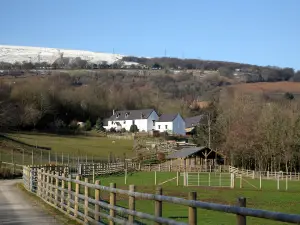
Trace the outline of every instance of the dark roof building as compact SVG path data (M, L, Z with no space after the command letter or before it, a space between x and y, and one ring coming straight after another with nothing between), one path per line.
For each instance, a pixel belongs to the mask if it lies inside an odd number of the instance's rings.
M167 159L184 158L192 157L196 155L203 156L201 153L202 152L212 152L212 150L207 147L190 147L188 148L184 148L175 152L171 154L166 157Z
M128 110L118 111L114 111L113 114L108 120L112 121L121 120L131 120L142 119L146 119L150 116L153 111L156 111L153 109L142 109L140 110Z
M197 126L200 122L200 121L203 117L203 115L199 115L197 116L186 118L185 119L186 128L189 128Z
M175 113L177 114L163 114L160 116L158 121L156 122L170 122L174 120L177 116L179 114Z

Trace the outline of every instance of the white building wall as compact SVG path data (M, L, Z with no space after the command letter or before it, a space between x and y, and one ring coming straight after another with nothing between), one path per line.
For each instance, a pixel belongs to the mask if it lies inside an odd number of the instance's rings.
M184 135L186 134L185 129L185 122L180 115L176 115L178 116L174 119L173 124L173 133L176 134L180 135Z
M159 132L163 132L168 131L170 133L174 132L173 131L173 123L171 122L156 122L155 127L155 129L159 131Z
M147 131L148 120L146 119L139 119L135 120L135 126L136 124L139 130L139 132L146 131Z

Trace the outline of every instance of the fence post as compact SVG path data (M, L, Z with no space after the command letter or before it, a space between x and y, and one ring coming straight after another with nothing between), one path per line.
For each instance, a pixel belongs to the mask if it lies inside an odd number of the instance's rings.
M95 183L95 164L92 164L93 170L93 183Z
M65 198L64 200L65 195L64 191L65 187L65 181L63 178L61 181L61 190L62 188L61 193L61 209L64 209L64 205L63 207L64 202ZM62 177L65 178L65 174L63 173L62 172Z
M255 171L253 171L252 178L253 179L255 179Z
M177 186L179 186L179 174L178 170L176 174L177 176Z
M127 169L125 169L125 184L127 184Z
M154 182L156 186L157 184L157 173L158 172L154 171L154 175L155 181Z
M55 205L58 206L59 205L58 202L58 193L59 179L57 178L55 178L55 191L54 189L55 195L54 197L55 201Z
M110 192L110 204L111 206L115 206L116 204L116 193ZM115 214L115 210L111 209L110 210L110 215L111 217L115 217L116 213ZM110 183L110 188L116 188L116 183ZM112 221L109 222L110 225L114 225L115 223Z
M208 181L210 187L211 185L211 173L209 171L209 173L208 176L209 174Z
M158 217L162 217L162 201L156 200L155 201L155 216ZM157 187L156 189L156 193L154 194L158 195L162 195L162 189L161 187ZM153 223L156 225L160 225L161 224L157 222Z
M197 208L195 207L189 207L188 209L189 213L188 217L189 225L197 225ZM191 200L197 200L197 193L195 192L189 192L189 194L188 199Z
M131 210L135 211L135 197L133 196L129 196L129 201L128 205L130 211ZM134 216L130 215L128 217L128 221L129 223L133 223L134 221ZM135 185L130 185L129 187L129 191L131 192L135 192Z
M54 198L51 197L55 195L53 193L54 191L53 184L54 186L53 182L54 184L54 179L56 179L52 176L54 175L54 171L50 171L52 172L49 172L51 176L50 178L49 191L49 200L50 204L52 202L54 202Z
M79 189L79 185L77 182L75 185L75 194L74 209L74 216L76 219L78 215L77 211L78 213L78 199ZM76 181L79 181L79 177L77 174L76 179Z
M262 177L260 172L260 191L262 188Z
M242 185L242 174L240 174L240 188L244 187Z
M277 177L277 190L281 189L280 188L280 180L278 175Z
M85 185L89 182L88 178L85 178L84 182L85 181L84 193L85 197L84 204L84 216L85 214L84 221L86 225L88 222L88 209L89 205L88 207L89 189L87 185Z
M100 221L100 217L99 214L96 213L99 213L100 209L100 206L97 204L95 204L95 213L94 218L96 222L99 222ZM96 188L95 189L95 199L96 201L100 201L100 190ZM96 185L100 185L100 181L98 180L96 180L95 183Z
M72 185L71 180L70 182L71 178L71 175L68 176L68 177L70 180L68 182L68 195L67 210L68 214L70 214L70 210L71 206L70 203L71 197Z
M246 216L237 214L237 225L246 225ZM246 198L242 197L239 197L238 200L238 204L236 204L240 207L246 207Z
M235 176L232 172L231 175L231 188L235 188Z
M197 185L200 186L200 175L198 171L197 176Z
M219 186L222 187L222 176L221 178L222 173L220 171L219 178ZM220 166L220 168L221 168L221 167Z
M51 172L47 171L46 180L46 201L50 202L49 201L49 186L50 178L49 173Z
M40 171L38 169L37 173L38 181L37 185L38 183L37 190L37 196L41 197L41 193L40 195L41 191L41 179L42 179ZM27 180L26 182L31 182ZM26 173L27 178L28 180L28 177ZM26 172L27 174L27 171Z
M286 192L288 189L288 175L286 175Z

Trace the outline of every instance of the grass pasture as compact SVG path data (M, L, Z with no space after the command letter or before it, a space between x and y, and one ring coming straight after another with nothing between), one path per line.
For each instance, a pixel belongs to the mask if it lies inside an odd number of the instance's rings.
M44 133L11 133L5 135L18 141L35 146L36 145L50 148L51 161L55 161L56 154L58 158L58 162L61 162L62 155L64 155L64 162L66 162L68 156L73 157L79 156L84 161L87 155L90 161L92 157L95 159L108 159L110 152L114 157L123 157L125 153L128 158L134 155L133 148L133 140L115 140L115 143L111 143L114 139L92 135L76 135L72 136L68 135L59 135ZM34 160L35 164L45 163L48 162L49 150L36 150L35 148L30 148L21 144L8 141L4 141L8 144L1 147L1 160L11 162L12 160L12 154L16 163L22 163L23 159L23 150L17 150L12 153L12 149L24 149L24 160L25 164L31 164L31 157L32 149L34 150Z
M277 190L277 181L271 180L262 180L262 190L257 189L252 186L259 186L259 180L251 180L243 181L243 188L240 188L240 179L235 179L235 189L201 186L195 186L183 187L183 177L180 177L180 184L176 187L176 179L165 184L161 185L163 189L163 194L169 196L174 196L183 198L187 198L189 191L197 191L198 200L216 203L235 205L238 197L247 197L247 207L295 214L300 214L300 210L298 206L300 199L300 181L288 181L289 188L287 192L284 185L286 181L280 181L280 186L281 184L283 189ZM109 176L103 176L95 178L100 180L101 184L107 186L111 183L116 183L117 188L124 189L128 189L129 184L135 184L137 192L155 193L154 176L154 172L137 172L139 173L128 174L127 182L126 186L124 174ZM236 224L236 216L231 214L224 213L200 209L198 209L198 224L224 224L222 225ZM188 211L188 207L167 203L163 203L163 216L175 219L178 221L187 222ZM147 200L137 200L136 206L137 211L146 212L150 214L154 214L154 202ZM247 217L247 224L256 225L264 224L268 225L275 224L289 224L270 220ZM157 183L176 177L176 173L170 172L157 172ZM128 196L117 195L117 204L124 207L128 206ZM105 200L109 201L109 194L105 192L101 192L101 197ZM200 177L204 180L208 179L208 174L201 174ZM147 225L152 223L144 221Z

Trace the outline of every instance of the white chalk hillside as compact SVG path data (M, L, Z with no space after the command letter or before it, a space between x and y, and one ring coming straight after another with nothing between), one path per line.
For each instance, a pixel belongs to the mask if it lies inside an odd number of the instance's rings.
M86 60L91 63L99 64L105 60L110 65L118 60L122 59L123 56L119 54L101 53L88 51L78 50L72 50L49 48L36 47L14 46L4 45L0 45L0 62L6 62L11 63L27 61L28 62L46 62L52 64L55 60L59 58L63 55L63 57L68 57L72 58L79 57L84 60Z

